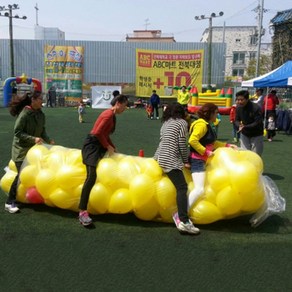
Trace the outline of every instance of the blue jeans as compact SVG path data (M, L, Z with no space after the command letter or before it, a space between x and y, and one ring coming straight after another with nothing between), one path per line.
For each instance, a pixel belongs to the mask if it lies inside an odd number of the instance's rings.
M205 171L206 161L198 159L192 158L190 158L191 169L191 173L198 172L203 172Z

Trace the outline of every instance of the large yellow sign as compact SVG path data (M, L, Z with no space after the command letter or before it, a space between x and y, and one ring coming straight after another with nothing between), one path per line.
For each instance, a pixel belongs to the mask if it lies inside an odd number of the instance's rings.
M157 94L165 97L173 95L173 87L190 86L196 86L200 93L202 85L203 55L203 50L181 51L164 51L136 49L136 95L142 97L151 96L152 90L156 90Z

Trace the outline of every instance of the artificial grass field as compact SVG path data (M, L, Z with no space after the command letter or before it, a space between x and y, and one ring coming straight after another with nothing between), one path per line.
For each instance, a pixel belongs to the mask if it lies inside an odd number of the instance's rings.
M93 216L94 228L86 229L80 225L75 212L48 207L44 205L23 205L19 214L10 214L4 211L5 193L0 190L0 260L0 291L152 291L292 291L292 228L291 223L292 213L291 198L292 162L291 137L279 132L272 143L265 141L263 158L264 164L264 173L274 180L286 202L286 212L271 216L257 228L252 228L249 223L250 215L206 225L200 225L201 234L197 236L181 236L173 224L140 221L133 214L119 215L105 215ZM131 155L138 155L139 150L143 149L146 157L152 157L158 144L161 122L157 120L147 120L145 111L141 109L131 109L117 117L117 126L112 138L120 153ZM47 120L47 131L57 144L70 148L80 148L85 137L92 127L100 110L87 109L84 123L79 125L77 110L73 108L44 108ZM4 167L9 163L13 128L15 120L6 108L0 108L0 177L4 175ZM231 140L231 127L228 116L223 116L219 131L219 140L226 141Z

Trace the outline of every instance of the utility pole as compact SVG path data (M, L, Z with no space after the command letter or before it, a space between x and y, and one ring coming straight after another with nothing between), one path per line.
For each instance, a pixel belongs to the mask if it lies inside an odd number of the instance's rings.
M212 89L212 76L211 78L212 72L212 19L216 17L220 17L224 15L224 12L221 11L217 16L214 12L209 16L202 15L200 16L194 16L195 20L200 20L209 19L209 26L208 43L208 89Z
M12 11L15 10L19 9L19 8L18 4L9 5L11 4L9 4L7 9L5 6L0 6L0 16L9 18L9 29L10 47L10 61L11 73L11 77L13 77L15 76L14 69L14 55L13 36L13 25L12 20L13 18L20 19L27 19L27 17L25 16L21 17L16 14L17 15L12 15ZM1 14L1 11L8 11L4 13L4 15Z
M38 26L38 12L39 10L37 2L35 6L36 7L34 7L36 11L36 26Z
M258 37L257 46L256 63L256 68L255 77L257 77L259 76L260 58L261 41L262 33L263 11L264 13L264 0L259 0L258 11Z
M145 18L145 29L147 32L148 25L150 25L148 17L146 20Z

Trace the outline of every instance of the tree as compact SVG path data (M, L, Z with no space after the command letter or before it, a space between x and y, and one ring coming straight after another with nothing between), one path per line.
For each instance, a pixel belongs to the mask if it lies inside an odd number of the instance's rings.
M259 76L269 72L272 70L272 59L270 55L261 55L260 57L259 72ZM256 70L256 59L251 59L248 64L248 66L246 70L246 75L244 76L244 80L246 80L251 79L257 77L255 76Z

